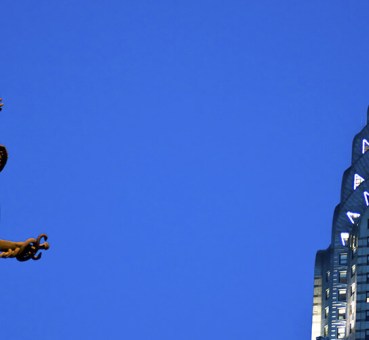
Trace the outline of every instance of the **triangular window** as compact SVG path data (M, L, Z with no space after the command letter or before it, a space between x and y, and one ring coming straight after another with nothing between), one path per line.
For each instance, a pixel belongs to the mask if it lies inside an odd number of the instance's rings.
M355 174L354 177L354 190L356 190L356 189L361 183L365 181L365 179L357 174Z
M366 191L362 194L364 194L365 201L367 206L369 206L369 192Z
M346 246L348 243L349 237L349 233L347 232L341 232L341 241L343 246ZM347 254L346 255L347 257Z
M362 154L363 154L369 150L369 142L365 139L363 139L362 144Z
M355 222L355 219L359 218L362 215L358 214L360 213L350 212L351 211L347 212L347 215L352 224L356 223Z

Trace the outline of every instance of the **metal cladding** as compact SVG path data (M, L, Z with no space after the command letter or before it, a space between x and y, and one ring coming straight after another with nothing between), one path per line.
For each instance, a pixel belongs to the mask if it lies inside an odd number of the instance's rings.
M312 327L312 340L322 339L327 340L339 339L354 340L364 339L369 340L369 151L369 124L367 124L354 138L352 149L352 164L343 174L340 203L336 206L333 217L332 234L331 244L327 249L318 251L316 257L314 275L314 289ZM368 108L368 123L369 123L369 112Z

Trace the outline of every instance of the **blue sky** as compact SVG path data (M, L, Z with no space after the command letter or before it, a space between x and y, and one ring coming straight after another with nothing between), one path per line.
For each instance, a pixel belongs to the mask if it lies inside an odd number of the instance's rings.
M369 34L367 1L194 1L20 1L2 0L1 5L1 66L0 93L6 105L0 116L0 142L8 147L9 161L0 176L0 238L19 240L45 232L49 233L51 248L39 262L21 263L10 260L1 260L2 292L1 332L3 338L24 339L32 334L50 339L200 340L279 339L309 339L310 331L314 257L317 250L329 246L333 208L338 203L342 173L350 165L352 137L366 124L366 110L369 103Z

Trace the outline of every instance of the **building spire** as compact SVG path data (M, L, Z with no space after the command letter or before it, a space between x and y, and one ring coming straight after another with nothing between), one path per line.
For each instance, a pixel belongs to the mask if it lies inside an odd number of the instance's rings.
M345 171L342 181L342 194L341 199L334 212L333 219L331 244L327 250L322 250L317 253L314 271L314 288L312 322L312 340L352 339L357 333L357 338L364 338L369 339L369 326L360 320L369 318L368 310L369 292L366 285L368 281L362 279L362 276L369 278L369 264L361 259L361 254L369 254L369 168L368 164L369 150L369 106L367 112L367 125L354 139L352 166ZM368 241L361 242L362 239L368 239Z

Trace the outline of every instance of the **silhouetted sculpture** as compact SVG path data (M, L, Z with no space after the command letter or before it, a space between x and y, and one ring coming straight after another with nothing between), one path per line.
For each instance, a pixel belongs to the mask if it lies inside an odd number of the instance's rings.
M31 259L34 260L38 260L42 257L42 253L36 253L41 249L45 250L49 249L49 245L47 241L46 243L47 238L47 234L40 234L37 239L33 238L30 238L23 242L15 242L3 240L0 240L0 251L3 251L0 254L0 258L15 258L19 261L26 261ZM40 243L43 239L46 242Z
M36 238L30 238L23 242L16 242L4 240L0 240L0 258L15 258L19 261L35 260L39 260L43 254L37 252L40 250L45 250L49 249L49 245L46 241L48 237L46 234L41 234ZM6 165L8 157L8 154L5 146L0 145L0 173ZM2 109L3 104L2 102L2 98L0 98L0 112Z
M5 147L6 146L0 145L0 172L2 171L5 166L7 162L8 157L7 150Z

